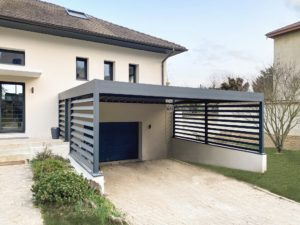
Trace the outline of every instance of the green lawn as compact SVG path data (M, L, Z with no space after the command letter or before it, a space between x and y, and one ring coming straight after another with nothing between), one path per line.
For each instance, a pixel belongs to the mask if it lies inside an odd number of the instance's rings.
M276 153L274 149L266 149L267 158L268 164L267 173L262 174L231 169L221 167L211 166L200 164L196 164L202 167L207 168L214 171L229 177L235 178L235 179L247 182L270 191L277 194L294 200L300 202L300 151L290 151L286 150L280 154Z

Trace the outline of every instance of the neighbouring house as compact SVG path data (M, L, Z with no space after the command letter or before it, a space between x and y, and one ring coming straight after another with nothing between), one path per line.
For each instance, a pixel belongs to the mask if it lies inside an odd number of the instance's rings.
M274 41L274 64L288 65L295 66L297 70L300 70L300 21L283 27L270 32L265 35L269 38L272 38ZM287 139L285 144L285 148L290 149L299 149L300 143L300 124L293 129L291 131ZM273 146L272 142L266 137L266 146Z
M262 172L266 171L266 156L263 149L263 95L256 93L210 90L195 88L171 87L166 86L166 59L186 51L185 47L99 19L81 12L37 0L0 0L0 82L1 90L0 139L9 139L14 143L19 138L50 138L50 128L59 126L61 139L68 144L67 152L75 168L86 176L96 180L103 185L103 176L100 165L105 162L131 160L154 160L170 157L182 160L218 165L253 171Z

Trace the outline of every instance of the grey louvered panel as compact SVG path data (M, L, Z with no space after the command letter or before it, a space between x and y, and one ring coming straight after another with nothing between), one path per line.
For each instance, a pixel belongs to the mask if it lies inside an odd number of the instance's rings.
M80 140L85 141L83 142L87 142L92 145L93 145L94 141L93 139L85 136L77 132L72 131L71 134L73 136L79 139Z
M81 132L87 134L91 136L93 136L94 133L93 130L90 130L86 129L73 125L71 128L76 131Z
M89 161L83 157L77 152L76 151L74 148L73 151L71 146L71 150L70 154L75 161L77 162L85 168L87 169L87 171L91 173L93 169L93 163Z
M71 140L73 142L79 146L79 147L83 148L93 154L93 147L90 146L82 142L82 141L75 137L72 137Z
M88 111L93 110L93 106L75 106L71 108L73 109L71 110L84 111Z
M72 104L83 103L89 102L93 102L94 99L92 98L85 98L87 99L82 99L74 100L73 99Z
M73 118L72 123L85 126L92 127L93 127L93 123L91 122L83 121L74 119Z
M80 154L86 158L90 161L93 162L93 155L92 155L83 149L82 149L76 145L74 143L73 145L72 143L71 148L75 150Z
M93 114L89 114L79 113L72 113L71 115L74 117L84 118L93 119Z

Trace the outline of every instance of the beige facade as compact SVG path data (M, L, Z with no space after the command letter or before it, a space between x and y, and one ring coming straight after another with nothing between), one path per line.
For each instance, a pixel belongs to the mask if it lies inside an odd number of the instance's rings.
M25 83L26 115L26 122L25 135L29 137L50 137L50 128L58 126L58 93L81 84L86 81L76 80L76 57L88 58L88 80L99 79L104 79L104 61L110 61L114 62L114 80L119 81L128 82L129 78L128 69L129 64L133 64L137 65L138 83L153 84L161 85L162 79L162 68L161 64L166 55L162 54L143 51L91 42L36 33L0 27L0 48L25 51L25 66L0 65L0 81L21 82Z
M294 31L274 38L274 64L278 64L291 66L295 66L297 70L300 70L300 31ZM292 130L290 134L292 136L300 136L300 124L293 129ZM295 149L295 148L292 144L292 147L288 142L286 148L291 148ZM271 146L268 141L267 143L266 141L267 146ZM300 145L300 138L297 144ZM290 142L290 139L287 141Z

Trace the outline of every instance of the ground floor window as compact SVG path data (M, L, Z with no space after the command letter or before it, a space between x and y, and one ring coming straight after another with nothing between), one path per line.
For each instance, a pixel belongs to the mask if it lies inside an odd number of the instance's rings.
M0 133L19 132L25 132L25 90L24 92L25 86L23 83L14 83L0 82L0 91L1 89L0 96Z

